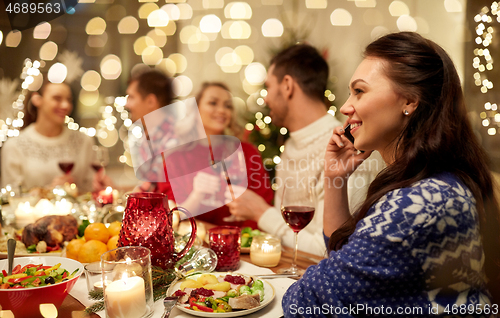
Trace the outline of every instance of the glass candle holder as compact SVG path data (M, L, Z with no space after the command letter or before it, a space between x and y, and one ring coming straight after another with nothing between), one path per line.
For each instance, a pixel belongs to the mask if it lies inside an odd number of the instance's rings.
M142 247L121 247L116 249L108 251L101 256L101 268L111 272L109 275L102 274L102 281L105 282L104 287L104 297L106 318L121 318L132 317L143 318L152 316L154 303L151 266L151 254L148 248Z
M96 290L103 290L104 286L110 283L112 278L111 274L113 273L111 268L105 269L101 267L101 262L95 262L84 265L87 287L89 292Z
M266 267L274 267L278 265L281 257L281 243L279 239L275 237L268 235L259 236L253 237L250 249L250 258L252 263L259 266Z
M230 271L238 269L240 261L241 228L233 226L220 226L210 229L209 230L209 244L211 249L216 253L218 260L216 270L219 271Z

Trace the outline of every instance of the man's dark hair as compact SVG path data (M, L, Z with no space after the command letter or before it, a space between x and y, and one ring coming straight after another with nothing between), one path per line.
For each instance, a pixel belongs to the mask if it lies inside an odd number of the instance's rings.
M146 71L134 76L129 80L129 84L133 82L137 82L137 89L140 95L144 98L150 94L154 94L157 98L160 104L160 108L169 104L170 104L173 98L172 81L170 78L163 73L156 71Z
M304 93L308 96L323 101L329 73L329 66L325 60L314 47L306 44L297 44L286 49L277 54L271 61L270 65L274 65L273 73L277 78L280 83L285 75L290 75L298 84Z

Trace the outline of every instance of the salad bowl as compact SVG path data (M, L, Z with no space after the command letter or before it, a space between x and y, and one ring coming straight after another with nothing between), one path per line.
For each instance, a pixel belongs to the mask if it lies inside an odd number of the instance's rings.
M33 257L26 257L14 258L14 269L18 264L22 268L29 264L42 265L45 267L60 264L59 274L63 272L62 268L67 271L66 277L62 279L59 277L55 276L54 283L44 286L25 288L18 288L0 289L0 305L3 310L11 310L16 318L29 318L42 317L40 309L42 304L52 304L58 309L83 272L83 265L75 260L61 257L51 256L35 256ZM0 274L4 271L8 272L8 259L0 260Z

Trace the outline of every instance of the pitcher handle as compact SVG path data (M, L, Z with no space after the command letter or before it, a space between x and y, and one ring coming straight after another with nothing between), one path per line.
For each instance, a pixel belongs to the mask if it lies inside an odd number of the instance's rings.
M196 239L196 235L197 229L195 218L191 216L190 212L186 209L182 207L175 207L170 211L172 212L176 210L185 214L188 218L190 222L192 230L191 235L186 245L183 250L178 253L174 253L174 257L175 261L174 263L177 263L190 249L194 243Z

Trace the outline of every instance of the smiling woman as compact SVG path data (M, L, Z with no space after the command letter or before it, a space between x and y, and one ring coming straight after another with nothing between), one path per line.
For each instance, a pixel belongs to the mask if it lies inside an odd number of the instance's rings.
M224 83L216 82L204 83L196 97L198 108L204 131L200 136L206 135L207 137L177 151L169 156L168 161L175 163L175 174L169 169L168 174L171 179L159 185L159 190L175 200L177 204L186 208L199 219L213 224L222 225L235 224L236 220L227 218L231 215L228 208L225 204L227 199L238 195L247 188L251 189L261 196L269 203L272 199L273 195L268 176L264 168L260 154L250 143L240 142L236 139L225 135L239 136L241 129L235 122L232 96L228 88ZM225 165L217 164L219 160L217 153L222 149L226 150L232 149L231 154L223 158ZM258 227L254 221L246 221L237 224L254 228ZM178 176L191 174L192 178L171 178L174 174ZM247 184L239 184L246 178ZM232 141L237 150L231 148ZM240 166L241 169L232 169Z
M31 98L26 98L27 103L25 115L25 127L18 137L9 139L3 147L1 164L2 186L9 184L16 187L21 186L26 190L36 187L54 186L63 184L67 182L76 184L80 191L90 191L93 173L91 166L92 158L92 139L77 131L69 130L65 125L65 119L71 112L73 108L71 91L69 86L63 83L59 84L45 82L38 92L32 93Z

